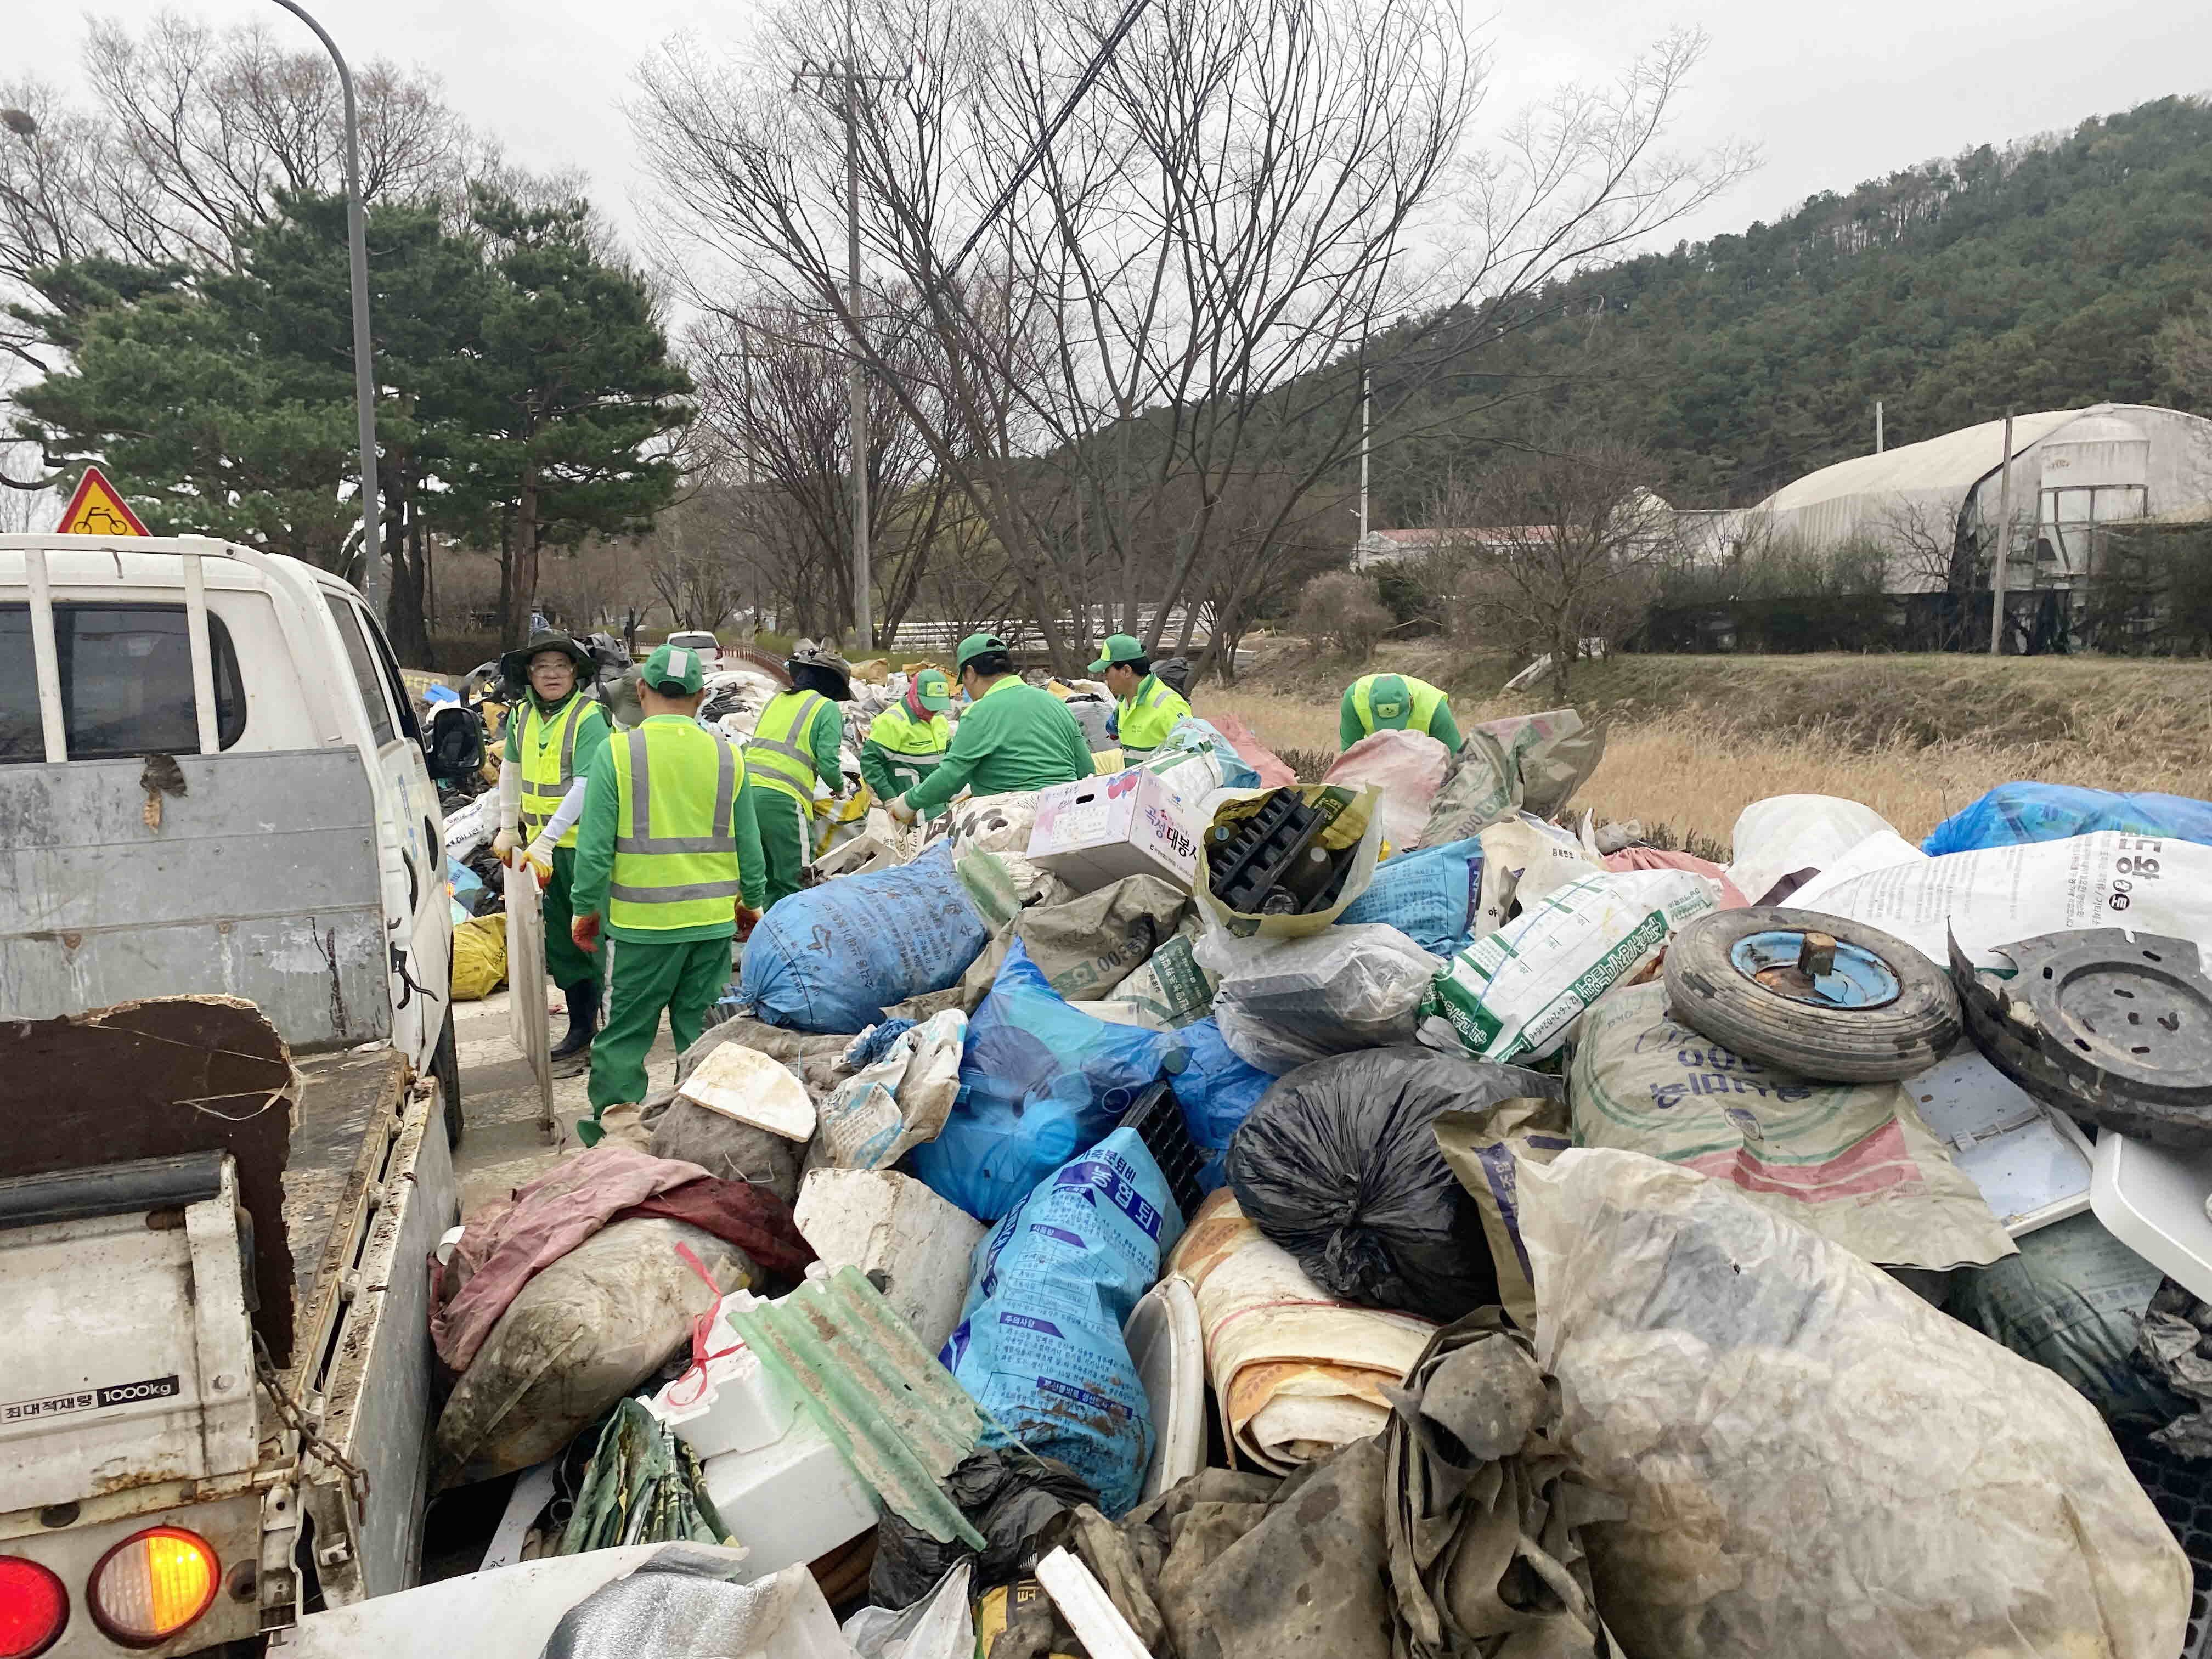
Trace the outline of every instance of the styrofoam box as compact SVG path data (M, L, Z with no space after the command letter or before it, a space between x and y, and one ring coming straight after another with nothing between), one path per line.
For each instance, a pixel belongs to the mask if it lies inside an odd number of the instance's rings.
M802 1412L793 1419L778 1440L757 1449L728 1452L706 1460L702 1467L707 1492L725 1527L749 1552L744 1571L749 1580L817 1557L877 1527L880 1511L874 1494L828 1437Z
M1125 877L1142 873L1158 874L1188 888L1199 874L1200 834L1196 817L1162 778L1141 768L1053 787L1039 791L1036 819L1026 856L1085 893Z
M986 1228L918 1180L890 1171L818 1168L807 1173L794 1206L795 1224L828 1269L852 1265L876 1283L887 1301L932 1352L939 1351L957 1322L969 1285L970 1261Z

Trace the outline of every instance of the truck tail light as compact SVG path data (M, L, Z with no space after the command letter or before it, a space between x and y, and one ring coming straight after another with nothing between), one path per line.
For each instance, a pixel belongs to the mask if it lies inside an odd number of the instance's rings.
M168 1638L201 1618L214 1601L221 1580L220 1563L212 1547L198 1535L179 1528L161 1527L137 1533L112 1548L92 1572L88 1597L95 1623L111 1639L126 1645L152 1646Z
M67 1624L70 1612L67 1592L61 1580L47 1568L21 1558L0 1557L0 1659L28 1659L45 1651L60 1636Z

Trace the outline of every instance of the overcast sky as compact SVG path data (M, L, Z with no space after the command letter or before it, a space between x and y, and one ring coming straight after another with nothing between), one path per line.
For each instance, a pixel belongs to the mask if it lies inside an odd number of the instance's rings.
M1759 147L1765 166L1676 232L1695 240L1773 217L1812 191L1849 186L1915 161L2057 128L2166 94L2212 89L2212 4L2189 0L2014 0L2002 8L1958 0L1853 0L1841 5L1782 4L1774 0L1704 0L1680 6L1624 0L1472 0L1468 15L1495 46L1495 114L1562 80L1604 78L1638 43L1677 22L1702 25L1713 42L1674 131L1684 148L1733 137ZM602 204L627 226L643 182L620 102L639 58L679 32L714 40L738 39L750 9L747 0L711 6L685 0L308 0L355 62L383 55L436 72L455 106L533 170L575 166L590 173ZM66 84L86 13L68 4L10 4L6 55ZM261 18L308 39L303 27L266 0L197 0L174 8L216 23ZM118 0L94 9L134 27L162 8L149 0Z

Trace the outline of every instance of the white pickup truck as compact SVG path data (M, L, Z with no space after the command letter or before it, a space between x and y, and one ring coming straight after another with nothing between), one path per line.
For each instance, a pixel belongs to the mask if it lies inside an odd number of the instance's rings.
M426 1261L458 1209L450 1148L461 1124L448 989L452 933L440 808L411 706L383 635L351 586L305 564L210 539L0 536L0 1117L9 1127L0 1150L0 1656L192 1654L258 1639L316 1605L346 1603L414 1583L420 1545L431 1380Z

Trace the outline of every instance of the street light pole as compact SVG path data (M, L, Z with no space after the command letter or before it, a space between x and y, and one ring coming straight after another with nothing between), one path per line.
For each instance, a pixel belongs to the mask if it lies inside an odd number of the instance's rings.
M848 368L850 446L852 451L853 569L856 630L860 651L873 650L866 379L862 355L856 349ZM848 308L856 336L860 327L860 263L858 129L859 66L857 60L855 0L846 0L844 114L846 125L848 207Z
M376 466L375 390L370 321L364 211L360 174L357 107L354 86L347 64L328 32L295 0L274 1L307 23L325 46L336 66L343 96L349 240L364 561L361 590L371 615L381 620L380 603L380 515Z

